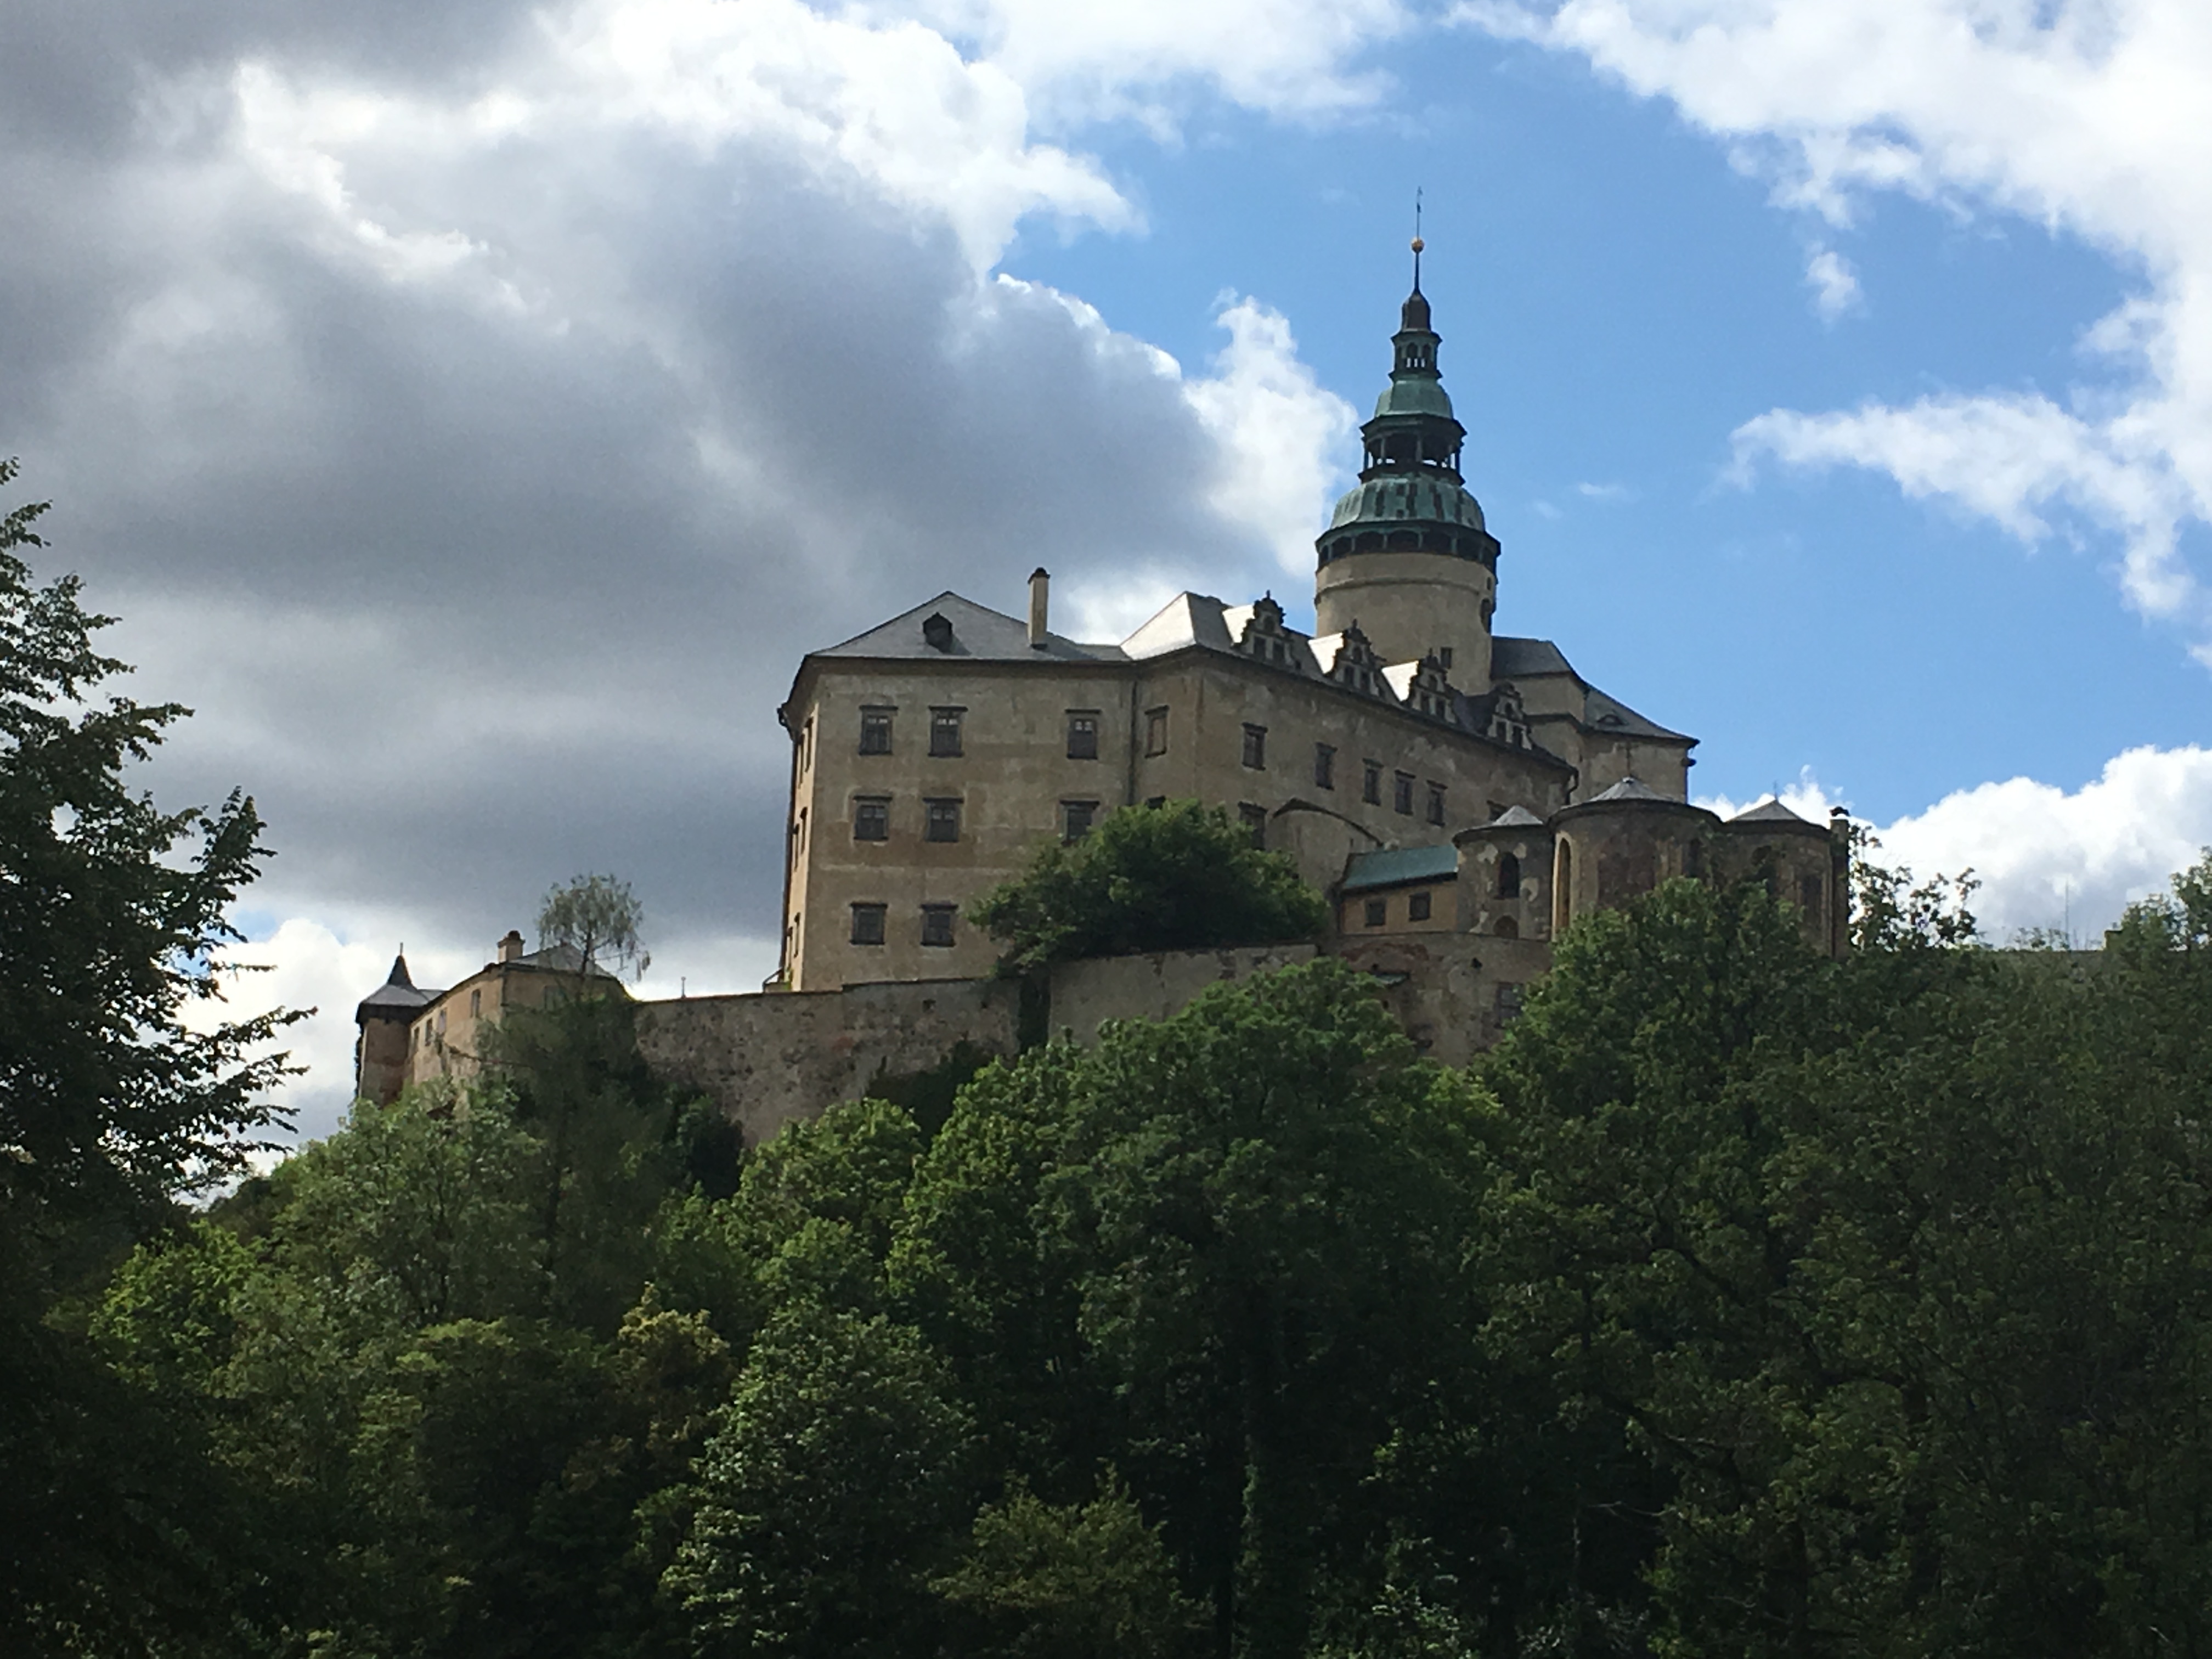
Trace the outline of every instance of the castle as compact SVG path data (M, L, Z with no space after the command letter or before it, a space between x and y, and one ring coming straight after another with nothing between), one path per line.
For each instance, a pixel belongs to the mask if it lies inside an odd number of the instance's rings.
M805 655L778 715L792 741L780 964L765 995L803 998L877 987L987 981L998 951L963 915L978 897L1020 871L1042 838L1079 838L1104 812L1188 797L1229 809L1331 899L1336 926L1322 947L1375 973L1418 1041L1449 1060L1489 1042L1550 959L1550 939L1578 914L1621 903L1667 878L1759 879L1797 907L1809 943L1844 950L1846 837L1771 802L1725 822L1686 799L1693 738L1657 724L1589 684L1551 641L1492 634L1501 548L1462 473L1465 430L1444 388L1416 239L1413 288L1403 304L1389 381L1363 430L1364 467L1316 541L1316 633L1297 632L1271 596L1240 606L1184 592L1120 643L1080 643L1052 631L1048 574L1031 575L1024 618L947 592L842 643ZM483 971L442 994L407 984L404 964L360 1008L362 1092L374 1099L451 1067L459 1030L554 982L511 935ZM1112 993L1085 1008L1120 1009Z

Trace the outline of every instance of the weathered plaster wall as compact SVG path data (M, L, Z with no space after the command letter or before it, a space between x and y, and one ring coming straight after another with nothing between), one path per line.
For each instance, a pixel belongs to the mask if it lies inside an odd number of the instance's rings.
M1092 1041L1101 1024L1109 1019L1162 1019L1179 1011L1209 986L1312 960L1320 953L1310 943L1265 947L1143 955L1090 960L1062 964L1052 972L1049 1024L1053 1032L1071 1031L1079 1042Z
M638 1009L640 1049L658 1076L705 1091L741 1129L748 1145L757 1145L790 1121L817 1116L830 1105L861 1097L877 1073L926 1070L963 1040L1003 1055L1015 1053L1018 987L1011 981L971 979L862 984L830 992L744 994L646 1003Z

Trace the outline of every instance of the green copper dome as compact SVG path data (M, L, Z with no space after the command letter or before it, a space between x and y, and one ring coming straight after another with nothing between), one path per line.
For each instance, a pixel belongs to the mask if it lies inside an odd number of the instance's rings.
M1321 564L1367 552L1428 552L1478 561L1494 568L1498 544L1488 534L1480 507L1461 477L1460 459L1465 432L1441 383L1437 362L1440 337L1432 329L1429 302L1419 289L1417 261L1414 289L1402 307L1401 330L1393 337L1394 362L1389 382L1363 430L1365 461L1357 485L1340 498L1316 546Z

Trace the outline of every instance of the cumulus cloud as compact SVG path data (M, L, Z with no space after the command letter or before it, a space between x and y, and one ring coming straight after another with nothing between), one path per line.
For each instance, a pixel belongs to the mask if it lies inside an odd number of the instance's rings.
M1919 878L1972 873L1979 884L1971 903L1986 936L2001 943L2022 930L2069 928L2078 943L2093 947L2130 902L2164 889L2172 874L2194 864L2212 842L2212 750L2191 744L2170 750L2148 746L2128 750L2108 762L2099 776L2072 792L2022 776L1952 792L1924 811L1875 827L1879 862L1908 869ZM1779 797L1793 811L1818 823L1842 801L1808 769ZM1727 817L1758 803L1713 796L1698 802Z
M258 975L237 994L319 1005L299 1047L319 1115L349 1074L352 1002L380 980L401 939L425 982L459 975L573 871L618 869L646 900L657 965L647 992L750 989L773 965L786 742L773 714L800 653L947 586L1012 610L1042 548L1072 593L1128 609L1127 572L1206 568L1212 581L1257 591L1278 572L1289 520L1320 497L1341 410L1298 364L1286 323L1256 300L1227 306L1222 359L1194 374L1073 297L994 272L1018 223L1037 217L1090 234L1140 230L1130 199L1071 137L1085 113L1159 111L1191 84L1299 119L1358 104L1373 88L1352 58L1400 24L1394 6L1257 0L1200 28L1170 7L810 9L789 0L573 0L561 6L212 5L173 13L106 0L24 0L0 14L0 452L23 455L27 488L54 498L52 565L82 570L149 698L179 697L198 709L147 776L166 799L212 799L238 783L256 793L279 854L254 893Z
M2212 521L2212 127L2201 118L2202 88L2212 70L2212 25L2203 9L2154 0L1471 0L1455 14L1467 23L1580 56L1641 95L1662 97L1775 180L1778 200L1846 227L1863 193L1891 190L1966 211L1995 209L2065 231L2107 252L2143 287L2121 310L2088 330L2085 345L2124 356L2119 385L2083 388L2064 405L2039 392L1969 393L1830 416L1776 410L1737 434L1739 458L1771 457L1787 465L1859 465L1892 472L1910 492L1943 496L2027 538L2044 533L2048 507L2061 504L2124 544L2123 588L2135 607L2204 635L2212 627L2203 578L2182 553L2184 526Z

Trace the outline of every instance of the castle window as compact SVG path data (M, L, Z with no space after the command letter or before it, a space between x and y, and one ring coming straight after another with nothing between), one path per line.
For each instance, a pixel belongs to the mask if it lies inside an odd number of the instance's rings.
M962 726L965 709L961 708L933 708L931 714L931 730L929 752L932 757L960 757L963 753Z
M926 802L926 841L932 842L957 842L960 838L962 802L957 799L932 799Z
M854 801L854 838L856 842L884 842L888 841L890 797L861 797Z
M1522 1010L1523 988L1519 984L1499 984L1497 988L1495 1006L1498 1022L1501 1025L1510 1024L1519 1017Z
M954 944L954 921L957 908L950 904L926 904L921 907L921 945L932 947L951 947Z
M1328 744L1316 744L1313 778L1316 787L1334 790L1334 765L1336 750Z
M1427 921L1431 917L1432 896L1431 892L1425 890L1412 894L1408 898L1407 911L1408 920L1413 921Z
M1364 803L1380 805L1382 799L1381 789L1382 768L1379 763L1369 761L1364 763L1362 799Z
M1388 914L1387 899L1375 898L1365 901L1364 910L1364 925L1371 928L1382 927L1387 924Z
M1503 939L1512 939L1518 938L1518 924L1516 919L1510 915L1499 917L1496 921L1493 931L1497 936Z
M1099 717L1096 710L1070 710L1067 716L1066 757L1077 759L1097 759Z
M1807 919L1817 927L1822 924L1824 906L1824 883L1818 874L1801 875L1799 881L1798 904Z
M1516 854L1509 853L1502 855L1498 864L1496 896L1516 901L1520 900L1522 878L1521 862Z
M893 708L865 708L861 710L859 752L864 755L888 754L892 751L892 728Z
M481 1013L481 993L480 989L471 989L470 996L470 1014L472 1018L479 1017Z
M1146 754L1149 757L1163 756L1168 752L1168 729L1169 710L1165 706L1148 710L1146 715Z
M887 905L880 902L855 902L851 907L850 943L859 945L883 945L887 940Z
M1702 878L1705 874L1705 848L1702 840L1693 839L1688 844L1685 852L1684 873L1693 879Z
M1401 772L1395 774L1393 806L1397 814L1410 815L1413 809L1413 791L1415 780L1412 775Z
M1062 841L1072 843L1080 839L1090 831L1097 818L1099 802L1089 800L1071 800L1060 802Z
M1426 817L1431 825L1442 826L1445 822L1445 792L1443 785L1431 781L1428 787Z
M1239 813L1240 820L1249 835L1255 848L1264 848L1267 814L1265 808L1255 804L1240 804Z
M1247 723L1243 727L1242 764L1248 769L1265 769L1266 726Z

